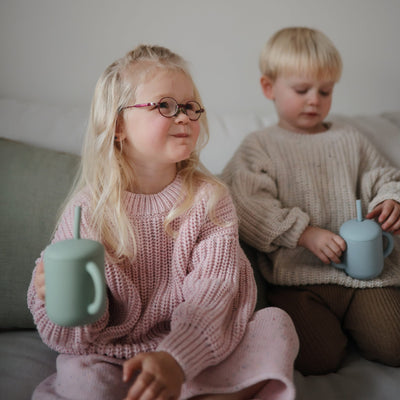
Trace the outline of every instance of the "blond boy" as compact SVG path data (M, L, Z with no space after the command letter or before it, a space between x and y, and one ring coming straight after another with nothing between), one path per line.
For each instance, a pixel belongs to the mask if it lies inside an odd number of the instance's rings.
M386 260L383 273L377 278L369 280L356 280L330 265L339 263L347 243L338 235L340 224L355 217L355 200L360 197L368 218L376 218L383 230L398 234L400 230L400 171L392 167L365 138L353 127L326 120L331 106L333 90L341 75L342 65L340 54L330 40L322 33L314 29L296 27L279 30L267 43L260 56L261 84L264 95L274 103L279 118L276 125L248 135L224 170L222 176L231 189L240 219L241 239L258 251L257 266L270 285L267 295L270 304L285 309L293 319L300 338L300 352L295 365L303 374L322 374L338 370L347 352L351 340L366 358L394 366L400 366L400 258L398 237L393 252Z

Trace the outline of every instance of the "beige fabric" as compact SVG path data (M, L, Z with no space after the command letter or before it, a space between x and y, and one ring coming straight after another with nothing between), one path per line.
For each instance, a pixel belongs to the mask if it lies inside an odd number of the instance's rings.
M342 223L356 217L356 199L361 197L364 215L382 201L390 198L400 202L400 171L390 166L365 137L352 127L334 122L328 131L319 134L307 135L290 132L276 126L252 133L246 138L222 173L222 178L230 187L240 220L240 238L263 253L269 253L272 265L265 260L265 255L260 254L258 264L265 278L272 283L282 285L297 285L331 283L352 287L377 287L393 285L400 285L400 242L397 236L394 252L386 259L384 272L375 280L363 281L351 278L342 271L324 264L309 251L296 245L300 236L308 224L331 230L337 234Z

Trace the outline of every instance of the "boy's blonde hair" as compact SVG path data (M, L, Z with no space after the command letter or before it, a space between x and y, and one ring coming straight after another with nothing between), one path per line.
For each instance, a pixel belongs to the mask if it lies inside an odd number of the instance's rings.
M82 154L81 165L74 188L66 201L66 205L81 189L88 190L91 198L91 225L98 239L114 251L113 257L118 260L127 257L135 257L138 245L135 236L134 228L129 222L122 198L124 191L132 187L135 181L135 170L125 159L123 142L116 140L116 129L118 120L121 116L120 110L124 107L135 103L136 91L138 86L160 70L180 71L186 75L193 84L195 100L202 104L198 90L194 84L185 61L180 56L161 46L140 45L107 67L97 82L92 102L90 116ZM200 133L196 148L188 159L178 163L177 168L183 179L183 190L181 202L170 212L165 221L165 229L173 235L171 222L191 207L199 180L211 182L215 187L209 206L211 217L215 205L226 187L204 168L199 159L199 152L206 144L209 136L207 119L204 113L200 119Z
M315 76L322 79L329 79L337 82L340 78L342 70L342 62L340 54L332 42L326 35L319 31L314 29L303 27L289 27L277 31L268 41L265 45L261 53L259 61L260 72L274 81L277 77L281 75L297 73Z

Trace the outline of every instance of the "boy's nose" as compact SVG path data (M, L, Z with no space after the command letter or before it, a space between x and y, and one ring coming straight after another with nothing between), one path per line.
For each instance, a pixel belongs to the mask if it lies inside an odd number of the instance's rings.
M309 94L308 99L308 103L312 105L317 105L319 101L319 95L318 93L314 91L310 91Z

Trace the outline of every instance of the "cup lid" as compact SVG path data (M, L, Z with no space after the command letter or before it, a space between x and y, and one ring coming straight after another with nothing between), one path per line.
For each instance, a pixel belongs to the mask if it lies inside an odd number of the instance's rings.
M379 224L372 220L366 219L359 221L357 219L353 219L346 222L341 226L340 230L340 234L345 240L362 241L367 241L372 240L379 236L382 230Z
M89 239L69 239L54 243L47 247L45 251L44 256L55 260L76 259L89 259L99 254L104 254L104 250L103 245L99 242Z

